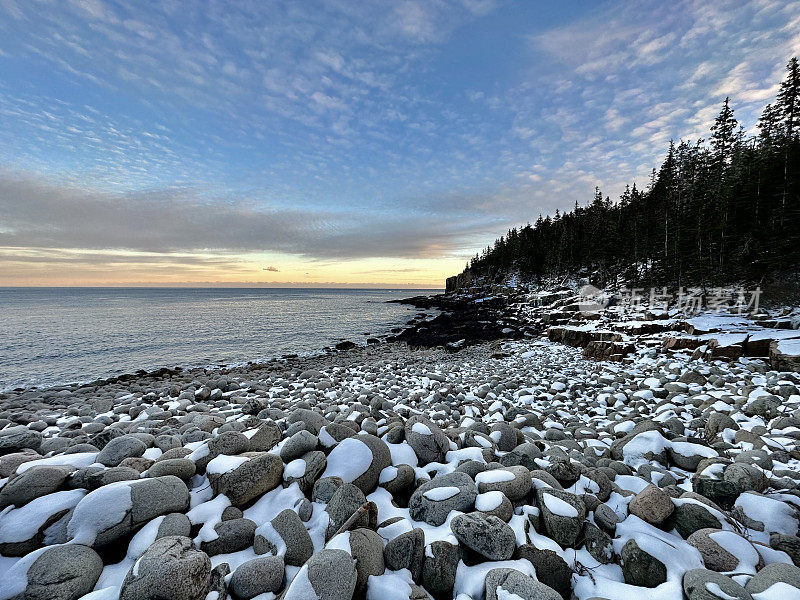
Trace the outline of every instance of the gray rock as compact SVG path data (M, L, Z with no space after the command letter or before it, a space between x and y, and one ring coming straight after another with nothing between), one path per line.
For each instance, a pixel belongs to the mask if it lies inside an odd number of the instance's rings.
M104 486L121 481L131 481L140 479L141 475L137 470L130 467L120 466L107 468L92 466L76 470L69 479L69 486L73 488L81 488L89 490L95 490Z
M54 465L43 465L31 468L10 479L0 491L0 509L13 505L19 507L29 502L35 498L55 492L64 485L72 470L70 467Z
M157 477L167 475L174 475L185 481L187 481L195 475L196 471L195 463L188 459L184 458L176 458L159 461L152 465L147 471L147 477Z
M383 540L372 529L360 528L349 532L349 543L352 556L356 561L357 580L355 594L359 596L365 595L369 576L381 576L385 572L384 551Z
M158 528L156 538L160 538L170 536L176 536L189 537L191 533L191 523L189 519L185 514L179 513L171 513L164 516L164 517Z
M351 600L357 584L356 561L346 551L337 549L323 549L313 555L301 569L284 594L282 600L310 600L314 598L321 600Z
M734 484L740 492L751 491L762 492L767 488L768 484L767 478L763 471L754 465L737 462L726 467L723 473L723 479Z
M302 422L307 429L316 435L318 435L321 428L329 424L328 420L320 414L311 410L302 408L299 408L294 410L288 419L288 422L292 424Z
M362 434L345 439L334 447L328 458L329 465L342 458L352 457L350 453L357 453L361 458L363 446L367 447L372 457L369 465L365 465L365 471L350 483L358 487L366 494L371 493L377 486L381 471L392 464L390 450L384 441L372 435ZM329 473L335 475L339 473Z
M663 490L653 484L649 484L630 501L629 506L629 512L651 524L657 525L663 523L673 512L675 507L670 498Z
M677 505L673 514L672 520L678 533L685 539L689 538L696 531L709 528L716 529L720 528L722 524L718 518L707 508L702 503L686 502Z
M492 477L496 470L485 471L477 475L475 479L480 494L488 491L500 491L511 501L520 500L529 494L532 488L532 483L530 473L527 467L521 466L509 466L501 470L513 474L513 479L505 481L494 481Z
M465 473L456 471L448 474L438 476L418 487L412 495L409 501L410 516L413 520L426 522L431 525L438 526L444 523L450 511L454 510L462 512L467 512L473 510L477 494L474 481ZM443 487L453 487L458 488L459 492L451 497L440 500L424 495L431 490Z
M486 515L493 515L499 518L505 522L509 522L512 516L513 516L514 506L508 498L501 492L497 491L490 494L499 494L501 498L500 504L490 510L477 510L481 504L481 496L480 494L476 500L476 510Z
M10 600L76 600L92 591L102 572L103 563L99 555L89 547L81 545L64 545L48 548L37 557L27 570L27 585L24 593L16 596ZM0 582L0 594L3 587Z
M792 561L795 565L800 566L800 537L785 534L773 533L770 537L769 545L774 549L784 552L789 555Z
M208 447L210 456L227 455L237 455L249 451L251 446L251 441L243 433L235 431L225 431L208 441Z
M681 383L692 384L705 385L707 382L707 378L696 370L688 370L681 374L679 380Z
M711 534L721 531L720 529L701 529L689 535L687 542L699 551L707 569L719 572L734 572L739 564L739 559L731 553L726 550L722 545L710 537ZM740 537L739 544L752 545L746 539ZM736 535L734 532L728 532L725 537ZM758 556L753 547L753 554Z
M724 509L730 509L735 501L741 493L736 484L729 481L719 480L703 476L695 478L692 482L694 491L699 494L718 505Z
M788 585L800 591L800 568L792 564L780 563L771 563L756 573L745 586L746 591L752 595L761 593L773 585L780 582Z
M541 468L535 459L542 457L542 452L534 442L527 442L517 446L511 451L503 455L500 459L500 463L506 467L511 466L520 465L525 467L530 470L536 470Z
M215 494L225 494L234 506L242 506L277 487L282 482L283 464L279 456L268 453L247 453L250 459L231 471L221 474L209 474L209 481Z
M290 462L295 459L300 457L316 448L318 443L317 436L306 430L301 430L296 433L286 440L282 446L280 452L281 459L286 463Z
M445 597L452 596L457 569L461 556L460 547L443 540L438 540L431 543L423 561L422 580L424 588L435 597Z
M490 560L507 560L513 555L516 545L516 537L513 529L497 517L484 515L479 513L457 515L451 522L451 529L457 540L466 547L473 551Z
M606 504L599 504L594 511L594 519L598 526L608 533L612 534L615 532L616 526L619 521L619 518L615 511Z
M564 559L554 551L545 549L539 549L531 544L526 544L516 548L515 557L528 560L534 567L538 580L542 583L555 590L564 598L569 598L571 591L571 582L573 571Z
M634 539L630 539L623 547L621 553L621 562L624 579L626 583L642 587L653 588L665 582L667 578L667 571L665 565L659 560L640 548Z
M417 582L421 582L423 563L425 556L425 537L423 529L415 528L388 541L383 551L386 567L391 570L395 571L403 569L407 569L411 572L413 580Z
M351 484L343 484L333 495L325 510L328 514L330 519L326 532L326 539L330 539L347 520L355 512L367 501L362 491L357 487ZM364 527L368 525L368 515L361 516L354 525L354 527Z
M284 562L282 557L276 556L266 556L253 559L243 563L234 571L229 583L229 588L235 597L242 600L249 600L260 594L271 592L276 593L283 587L284 573Z
M312 491L312 501L317 502L328 503L331 499L338 488L342 486L344 483L340 477L336 476L329 476L327 477L322 477L315 482Z
M252 520L244 518L239 518L219 522L214 528L217 535L217 539L201 542L200 549L210 556L240 551L252 546L257 526Z
M147 449L146 444L138 438L133 435L124 435L113 439L100 451L95 462L111 467L117 467L125 458L134 457L141 457Z
M248 450L251 452L266 452L273 448L282 438L282 433L279 427L273 423L264 423L249 440L249 446Z
M305 468L301 477L286 477L286 468L284 471L284 487L288 487L293 483L297 483L304 494L308 494L312 490L315 483L320 476L326 469L327 461L325 454L321 451L311 451L301 457L305 464Z
M694 472L697 468L700 462L706 458L703 453L709 448L701 444L691 443L684 443L681 447L681 453L670 447L667 450L667 454L671 464L688 471Z
M749 401L742 409L745 415L750 417L757 416L761 416L766 419L770 419L777 415L779 409L782 403L781 397L766 394Z
M587 550L595 560L602 564L607 564L612 562L614 555L611 537L594 524L587 520L583 526L583 539Z
M174 512L185 512L189 505L189 492L184 482L172 475L157 478L123 482L100 488L86 495L76 506L67 528L67 535L69 540L95 547L105 546L130 532L136 527L158 516ZM120 502L120 486L129 487L131 508L118 515L118 519L113 523L97 514L97 507L105 505L115 506Z
M0 478L10 477L16 470L19 465L30 461L43 458L42 456L36 452L28 449L22 452L17 452L0 456Z
M536 491L537 501L541 511L542 519L545 529L550 536L563 547L572 547L575 543L582 528L582 523L586 516L586 510L585 505L581 499L575 495L564 491L547 488L541 488ZM547 494L567 503L574 508L577 514L573 517L563 516L552 512L548 507L545 498Z
M405 422L405 431L406 439L423 465L433 462L443 462L446 454L450 447L448 438L439 427L426 417L419 415L413 415Z
M498 600L498 590L502 589L505 593L503 597L510 594L523 600L562 600L560 594L553 589L531 577L514 569L506 568L499 568L488 571L485 580L485 600Z
M396 475L393 479L380 483L379 486L390 492L394 498L403 497L407 497L413 492L416 475L415 470L409 465L405 464L401 464L396 466Z
M36 450L41 446L42 440L42 434L36 431L30 429L22 425L0 429L0 455L15 453L27 449Z
M268 523L261 526L257 529L254 549L257 554L263 554L269 552L275 554L283 554L283 559L287 565L296 566L302 566L311 556L314 550L313 543L309 534L297 513L290 509L285 509ZM284 552L279 551L285 548Z
M211 561L205 553L194 549L189 538L177 536L170 536L156 540L144 553L126 575L121 588L120 600L204 600L210 587Z
M726 576L714 571L703 569L695 569L685 572L683 579L683 588L688 600L720 600L720 596L709 591L708 584L717 585L727 597L739 600L752 600L751 595L743 587Z

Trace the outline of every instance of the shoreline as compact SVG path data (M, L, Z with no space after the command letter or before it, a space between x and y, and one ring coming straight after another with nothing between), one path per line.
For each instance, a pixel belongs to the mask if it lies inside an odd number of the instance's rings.
M214 371L282 360L289 358L315 356L349 349L352 343L357 348L386 342L402 331L431 316L430 314L409 312L405 315L399 315L397 324L387 324L385 329L378 332L360 333L357 328L350 332L348 337L329 341L328 344L301 351L270 355L255 359L249 358L227 362L221 361L217 362L189 361L184 363L158 364L145 368L135 367L127 371L83 378L81 373L76 374L76 378L40 384L35 383L5 387L0 387L0 400L5 395L37 390L42 392L54 389L71 389L120 381L129 381L137 377L150 376L159 372L176 371ZM203 290L228 290L243 289L248 290L261 288L178 288L157 288L157 289L176 290L192 289ZM392 300L367 301L367 303L383 303L406 304ZM102 287L89 289L151 289L149 288L110 288ZM362 290L346 288L330 288L347 292ZM298 288L304 291L309 289L329 291L329 288ZM379 291L404 291L390 288L376 290ZM284 292L286 288L269 288ZM364 291L377 291L365 287ZM29 289L27 288L4 288L8 289ZM68 289L87 289L85 288L64 288ZM44 288L30 288L38 290Z

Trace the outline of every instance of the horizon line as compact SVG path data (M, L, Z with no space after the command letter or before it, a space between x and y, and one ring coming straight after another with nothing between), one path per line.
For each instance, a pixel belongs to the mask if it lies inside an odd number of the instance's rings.
M444 290L445 286L429 286L409 284L392 285L383 283L377 284L301 284L267 285L239 283L230 285L222 284L205 284L205 282L191 283L182 283L154 284L137 282L130 284L87 285L75 284L54 285L50 284L8 285L0 285L0 289L71 289L157 289L161 288L166 289L182 288L187 289L322 289L373 289Z

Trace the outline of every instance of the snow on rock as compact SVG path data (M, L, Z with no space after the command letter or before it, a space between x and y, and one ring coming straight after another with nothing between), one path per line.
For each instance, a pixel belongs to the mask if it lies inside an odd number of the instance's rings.
M72 388L62 405L60 391L7 392L0 405L14 436L41 437L42 449L0 454L0 490L20 503L0 510L0 600L26 593L28 569L42 550L66 542L94 545L106 563L93 592L82 600L117 600L125 577L159 537L190 532L193 556L219 569L198 584L208 600L228 595L226 570L266 558L283 586L257 599L316 597L321 587L358 582L358 597L393 600L422 597L426 586L437 597L484 599L487 572L505 567L538 578L530 558L548 559L537 575L569 598L683 600L683 574L708 567L694 545L700 537L726 550L731 577L744 584L765 566L796 561L800 483L800 377L753 356L722 359L681 344L689 340L718 348L768 340L788 353L800 343L791 330L768 330L743 317L707 315L688 321L673 312L658 320L642 314L626 322L617 306L586 324L568 309L570 294L555 294L548 309L559 328L571 320L569 341L631 339L645 330L651 342L616 362L584 360L580 348L536 338L460 347L457 353L387 344L215 370L192 369ZM502 532L506 545L519 552L519 560L490 561L471 554L465 563L458 539L490 541L486 531ZM15 492L21 473L46 465L65 465L71 476L43 487L48 493ZM121 433L137 438L138 455L113 468L96 463L97 451ZM154 461L176 469L170 494L133 493L142 486L161 486L149 473ZM790 599L797 589L780 581L753 595L754 600ZM658 528L644 520L656 500L675 511ZM274 487L232 505L231 499L277 473ZM299 433L307 443L302 453L280 455L288 438ZM454 518L478 511L473 530L453 533ZM696 331L665 350L659 342L684 325ZM286 559L301 538L311 558L290 565ZM331 522L343 523L353 515L352 528L326 541ZM175 569L169 577L195 578L203 569ZM361 552L371 560L369 573L352 561ZM235 534L253 531L253 541L243 549ZM705 590L723 599L724 590L710 580ZM378 548L358 529L376 530ZM499 587L496 600L520 599ZM231 481L228 488L209 485L221 478ZM498 331L519 324L498 322Z

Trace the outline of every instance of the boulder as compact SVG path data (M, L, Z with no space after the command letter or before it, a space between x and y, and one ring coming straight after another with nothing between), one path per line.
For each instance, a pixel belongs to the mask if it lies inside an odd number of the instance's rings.
M503 600L511 598L525 600L562 600L560 595L557 591L538 581L532 577L514 569L508 568L498 568L490 570L486 575L485 582L485 600Z
M72 470L70 467L55 465L42 465L31 468L12 478L0 490L0 509L13 505L19 508L34 499L57 491L65 484Z
M134 457L141 457L147 449L147 445L137 437L133 435L123 435L109 441L97 456L95 461L109 467L117 467L125 458Z
M193 548L192 542L189 538L177 536L169 536L157 540L149 547L128 572L122 584L119 600L205 600L211 581L211 562L206 554Z
M583 521L586 516L586 510L584 502L574 494L560 490L549 488L541 488L536 491L537 501L541 511L542 521L547 532L562 547L572 547L575 543L582 528Z
M451 597L455 582L458 565L461 558L460 547L443 540L438 540L431 543L426 549L425 556L423 561L422 580L424 588L435 597Z
M242 506L247 504L258 497L275 488L281 483L283 474L283 463L278 455L267 453L245 453L244 457L249 458L231 470L208 473L209 481L215 494L225 494L234 506ZM211 462L209 466L213 470Z
M22 425L3 428L0 432L0 456L19 452L26 449L34 450L38 450L42 443L42 434Z
M356 560L347 552L340 549L323 549L313 555L297 574L283 595L281 600L308 600L312 598L319 600L350 600L353 596L357 583Z
M122 537L153 518L173 512L185 512L189 505L189 491L184 482L173 475L154 478L119 482L102 487L86 495L76 506L67 528L67 536L70 541L96 547L104 546Z
M745 586L745 590L754 596L760 594L773 587L777 588L774 593L783 598L787 598L791 595L796 596L800 596L800 568L792 564L780 563L771 563L763 568L754 575Z
M457 471L438 476L423 484L416 489L409 500L410 517L417 521L423 521L431 525L438 526L443 524L451 511L469 512L473 509L477 494L474 481L465 473Z
M18 581L27 579L27 585L21 590L11 590L0 582L0 595L11 600L76 600L92 591L103 570L103 563L99 555L87 546L73 544L47 547L29 558L23 558L6 572L2 580L11 587ZM10 596L4 595L10 591L14 595Z
M662 489L650 483L629 502L629 512L654 525L658 525L664 522L673 512L675 507L670 498Z
M719 600L723 598L727 600L752 600L751 595L740 585L728 577L717 572L704 569L694 569L686 572L683 578L683 590L689 600ZM719 590L726 596L721 596L719 592L715 593L711 590Z
M621 561L623 574L625 582L637 586L649 588L654 588L667 580L667 570L665 565L659 560L639 547L634 539L630 539L624 545L621 552Z
M405 422L405 433L406 439L423 465L433 462L443 462L446 454L450 447L448 438L437 425L427 418L421 415L413 415Z
M296 512L290 509L285 509L269 522L258 527L255 538L254 549L257 554L263 554L268 553L282 556L286 565L301 567L313 554L314 548L310 535Z
M388 541L383 551L386 568L395 571L406 569L411 573L413 580L417 582L421 581L423 563L425 556L425 537L423 529L415 528Z
M282 557L276 556L264 556L249 560L238 566L231 577L229 584L229 589L235 597L241 600L249 600L261 594L276 593L283 587L284 573L284 562Z
M391 455L388 447L384 441L372 435L365 434L346 438L337 444L329 454L327 458L327 467L322 477L338 476L346 483L351 483L357 486L366 494L371 493L377 486L381 471L392 464Z
M484 515L479 513L457 515L451 522L450 527L457 540L466 547L489 560L509 560L513 554L516 546L516 537L513 529L497 517Z

